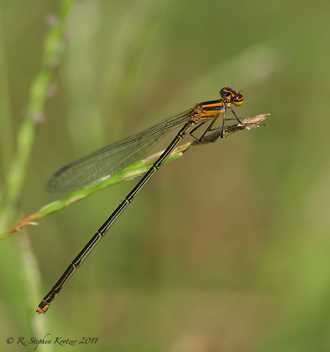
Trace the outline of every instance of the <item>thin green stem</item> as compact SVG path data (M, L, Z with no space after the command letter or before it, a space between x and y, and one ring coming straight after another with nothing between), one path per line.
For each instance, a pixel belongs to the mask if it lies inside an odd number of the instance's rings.
M36 212L22 219L10 230L0 235L0 240L1 240L15 233L27 225L37 225L36 220L51 214L87 197L103 189L117 184L124 181L131 180L136 177L144 175L162 153L162 151L144 159L136 162L124 169L108 178L100 180L94 184L83 188L69 194L61 199L46 205ZM192 147L213 143L220 138L221 129L210 134L203 139L203 141L193 141L177 147L166 161L167 162L174 160L180 157L188 150ZM248 119L244 119L242 124L237 124L229 127L224 130L224 137L229 136L239 131L260 126L261 122L265 120L270 114L263 114Z
M47 100L49 88L54 76L56 68L60 62L61 54L64 48L64 37L69 16L75 3L75 0L61 0L58 16L50 28L45 40L43 57L41 67L30 88L27 111L16 136L16 142L13 137L12 122L9 111L9 100L8 87L5 86L6 82L5 57L4 51L0 57L0 66L1 78L4 78L0 87L0 115L2 115L1 121L3 122L1 136L4 136L1 142L1 147L5 147L3 154L10 148L12 152L7 154L5 158L2 157L3 165L2 169L5 174L0 209L0 229L6 228L13 220L19 211L18 202L24 183L29 165L38 127L42 120L44 114L45 104ZM20 249L19 255L21 259L24 284L27 297L26 301L32 315L33 309L29 302L34 301L33 297L38 296L40 276L39 270L37 265L27 235L17 236L17 243ZM40 320L32 319L32 329L35 334L39 336L44 336L46 332L44 320Z
M31 156L31 154L37 131L43 115L49 87L54 75L55 69L59 63L61 54L64 48L64 36L68 17L76 0L63 0L60 5L59 15L56 21L57 23L51 27L44 44L44 51L42 63L42 67L33 82L29 94L29 99L28 108L23 121L17 135L16 144L16 151L7 171L5 178L4 190L5 190L2 204L0 212L1 216L0 223L0 229L8 227L8 223L12 221L17 211L17 202L23 186Z

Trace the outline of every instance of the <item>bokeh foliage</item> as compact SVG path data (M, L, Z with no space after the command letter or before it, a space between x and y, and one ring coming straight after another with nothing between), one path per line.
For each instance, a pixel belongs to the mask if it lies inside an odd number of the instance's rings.
M9 336L29 338L38 331L75 339L98 336L100 341L90 349L106 351L326 351L330 349L329 332L328 289L330 280L329 167L327 143L330 121L328 117L329 67L330 47L328 43L330 2L323 0L312 3L308 1L170 1L133 0L119 1L77 1L71 14L65 36L66 45L49 92L42 123L38 128L23 190L16 202L20 215L27 215L53 200L44 190L48 177L61 165L120 138L139 131L161 119L184 110L198 102L217 98L221 87L231 85L245 95L245 104L235 111L245 117L270 112L267 127L237 134L215 144L195 149L163 167L120 219L55 301L46 316L34 317L33 295L26 286L27 264L21 260L25 245L31 246L39 267L43 289L35 296L42 298L69 263L132 186L129 182L101 192L42 220L39 226L28 229L28 235L19 232L0 243L0 302L3 349L11 348L3 342ZM29 2L2 0L0 4L1 80L1 127L0 158L0 186L5 185L5 176L16 149L15 140L27 109L31 85L41 68L44 41L60 2L47 0ZM18 238L27 236L27 243Z

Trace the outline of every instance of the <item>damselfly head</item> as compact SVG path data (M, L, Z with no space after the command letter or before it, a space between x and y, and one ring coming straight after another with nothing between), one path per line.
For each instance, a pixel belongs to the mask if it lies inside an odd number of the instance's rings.
M232 88L226 87L225 87L220 90L220 95L222 99L229 103L233 103L235 106L239 106L243 104L244 100L243 94L235 92Z

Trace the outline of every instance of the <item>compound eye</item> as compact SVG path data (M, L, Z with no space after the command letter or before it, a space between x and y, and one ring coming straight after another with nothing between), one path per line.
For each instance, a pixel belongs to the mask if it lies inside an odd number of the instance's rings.
M238 93L237 93L234 98L233 100L233 104L236 106L239 106L243 104L244 100L244 98L242 94Z

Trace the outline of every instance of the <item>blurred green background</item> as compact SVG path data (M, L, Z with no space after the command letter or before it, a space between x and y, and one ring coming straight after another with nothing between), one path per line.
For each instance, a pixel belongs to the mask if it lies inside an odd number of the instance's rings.
M0 247L0 293L1 351L13 351L14 346L5 344L8 337L42 338L47 332L52 341L57 336L81 341L82 337L99 337L95 345L77 345L77 349L99 351L169 351L174 352L241 351L330 351L330 228L329 203L330 155L328 149L330 122L328 114L330 89L330 1L287 1L153 0L76 1L66 29L66 45L52 84L42 123L39 127L19 204L18 220L57 198L45 192L45 184L53 172L70 161L121 138L141 130L164 118L185 110L200 101L217 99L220 88L230 86L243 91L246 103L235 111L243 118L271 112L264 128L241 132L211 145L191 150L181 158L165 165L122 216L53 303L46 315L36 316L35 308L70 262L137 181L125 182L40 220L39 224L3 240ZM2 0L0 4L1 100L1 121L10 121L0 155L0 188L4 191L6 173L15 151L15 138L24 117L32 81L40 70L44 40L59 5L58 1L44 0L24 1ZM28 266L36 263L41 275L29 278ZM59 345L38 346L39 351L64 350ZM167 144L169 138L152 150L159 151ZM30 246L35 255L26 257L25 249ZM39 287L37 293L29 285L32 281Z

